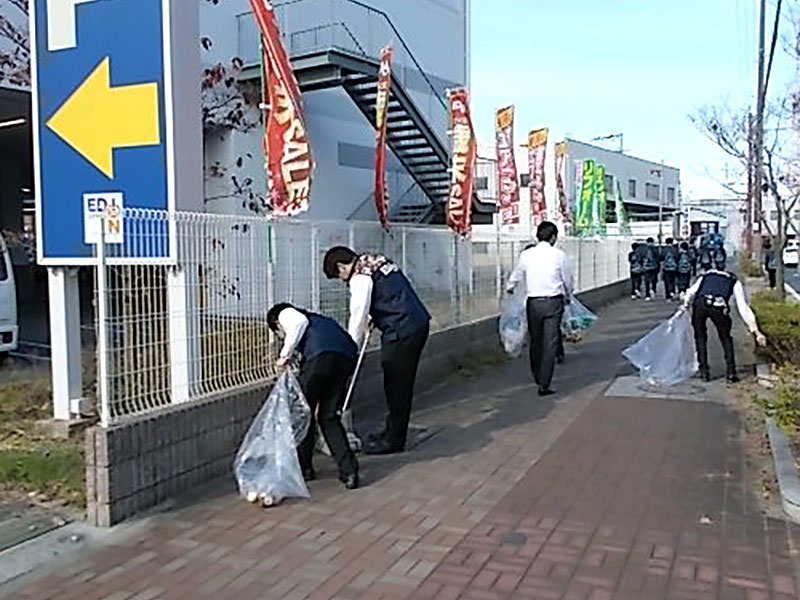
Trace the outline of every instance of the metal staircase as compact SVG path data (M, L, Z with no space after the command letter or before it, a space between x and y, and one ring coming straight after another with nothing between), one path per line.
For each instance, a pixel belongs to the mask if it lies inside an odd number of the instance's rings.
M397 69L393 69L387 121L387 145L423 193L407 204L401 200L389 217L395 222L429 223L444 224L450 176L450 158L446 143L442 139L447 120L447 108L443 99L443 91L437 91L385 14L354 0L331 0L323 7L324 0L293 0L274 4L276 14L282 22L286 45L299 86L302 92L342 87L374 129L380 46L389 41L395 44ZM369 35L376 47L365 49L343 19L336 19L337 7L343 16L351 17L353 8L363 10L387 31L382 35ZM401 61L412 66L421 76L429 90L430 101L427 112L420 111L396 73L403 67ZM481 202L475 194L473 200L473 222L478 223L491 223L495 205ZM333 19L318 25L293 31L288 25L296 21L302 13L305 23L318 14L333 15ZM439 133L430 121L439 122ZM290 16L287 11L304 11Z

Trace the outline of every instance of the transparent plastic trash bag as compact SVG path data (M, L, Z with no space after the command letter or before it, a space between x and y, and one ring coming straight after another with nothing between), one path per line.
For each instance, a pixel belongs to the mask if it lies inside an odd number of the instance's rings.
M527 340L528 334L528 329L526 309L526 303L527 297L525 293L516 291L509 299L499 319L499 335L504 349L510 357L515 358L520 356Z
M303 477L295 447L305 438L310 422L310 410L296 377L291 371L285 371L277 380L268 397L249 429L240 447L234 462L234 472L242 495L252 501L259 500L266 505L276 504L286 497L309 498L309 493Z
M689 312L681 310L655 328L633 345L623 351L623 356L631 362L640 372L640 376L650 385L672 386L693 376L698 369L693 331Z
M561 325L562 332L566 340L574 342L580 341L584 332L590 328L599 318L577 299L573 297L570 302L565 307Z

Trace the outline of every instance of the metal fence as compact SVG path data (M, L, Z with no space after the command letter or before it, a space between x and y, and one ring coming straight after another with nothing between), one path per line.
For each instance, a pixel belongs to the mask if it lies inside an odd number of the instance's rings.
M387 235L377 223L343 222L274 221L259 217L127 210L123 217L124 243L114 243L110 236L98 248L97 296L100 411L102 423L106 425L176 403L193 401L217 393L265 382L274 376L273 366L280 342L267 330L266 315L272 303L284 301L328 315L347 325L349 292L342 281L325 279L321 261L328 247L344 244L360 252L385 254L402 267L432 315L432 332L492 316L499 312L504 286L518 256L529 240L498 235L495 231L476 232L470 240L460 240L442 228L398 225ZM566 239L559 242L571 258L579 292L618 281L627 276L627 240Z

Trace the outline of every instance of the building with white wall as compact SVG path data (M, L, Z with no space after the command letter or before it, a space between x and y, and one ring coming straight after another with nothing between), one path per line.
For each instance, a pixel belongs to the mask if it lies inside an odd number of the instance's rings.
M307 219L376 219L373 195L375 135L368 111L374 111L374 95L369 97L368 71L376 66L381 48L390 43L396 52L393 67L394 85L412 114L402 113L394 95L390 104L390 125L387 175L391 220L403 220L403 215L416 215L409 219L430 220L434 214L444 215L426 184L441 165L431 164L428 175L421 167L413 172L408 165L416 162L398 154L397 148L414 145L420 139L435 147L430 162L442 162L442 149L448 150L446 95L448 89L469 84L470 52L470 0L417 0L408 3L389 0L298 0L272 2L286 46L301 86L308 129L316 165L312 184L311 205ZM203 57L206 64L226 63L238 55L245 62L241 80L260 85L259 34L246 0L230 0L220 4L203 3L201 10L201 34L213 42ZM238 181L251 180L257 193L264 197L266 186L261 145L261 126L245 131L218 131L206 137L206 166L218 163L230 172L239 173ZM233 193L227 176L206 178L206 209L222 213L244 210L242 196ZM438 176L447 178L446 166L439 169ZM251 107L253 119L258 117L257 111Z
M674 227L675 215L681 207L680 170L660 163L609 150L576 140L567 138L567 172L565 184L566 195L574 218L576 214L582 186L582 165L585 160L591 160L605 167L605 184L607 195L608 235L615 235L618 231L615 220L617 192L619 186L630 223L631 235L636 238L656 237L661 229L664 238L678 234ZM515 158L520 180L520 225L505 226L502 231L512 234L532 235L530 202L529 173L527 148L515 148ZM479 195L487 202L494 202L496 197L497 177L492 147L481 146L481 155L486 158L479 160L477 186ZM545 165L545 195L548 218L558 221L555 173L554 145L560 140L550 139L548 143ZM664 219L659 227L659 205Z

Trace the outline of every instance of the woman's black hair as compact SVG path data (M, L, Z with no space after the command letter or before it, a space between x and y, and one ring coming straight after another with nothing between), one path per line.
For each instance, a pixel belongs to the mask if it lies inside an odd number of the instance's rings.
M328 279L333 279L338 278L339 274L338 266L341 264L350 264L356 260L358 256L352 249L342 246L336 246L328 250L325 255L323 262L323 269L324 273Z
M267 323L270 330L277 333L279 325L279 316L282 311L288 308L294 308L294 306L289 303L284 302L282 303L277 303L270 308L267 314Z

